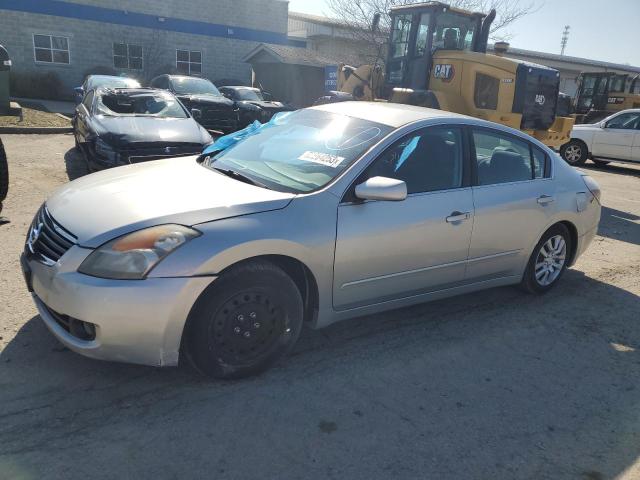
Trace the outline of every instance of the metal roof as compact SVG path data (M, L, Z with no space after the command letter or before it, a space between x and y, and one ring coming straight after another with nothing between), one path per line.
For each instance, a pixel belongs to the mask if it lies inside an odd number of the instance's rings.
M624 64L614 63L565 55L554 54L550 53L529 50L510 47L509 48L506 53L506 57L510 54L525 56L542 60L550 60L558 62L562 62L580 65L588 65L596 67L614 69L640 73L640 67L633 66ZM489 50L493 51L493 45L490 45L488 49Z

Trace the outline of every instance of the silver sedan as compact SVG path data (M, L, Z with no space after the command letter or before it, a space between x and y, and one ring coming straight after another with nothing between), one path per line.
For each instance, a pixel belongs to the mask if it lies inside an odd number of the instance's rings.
M594 180L566 164L555 153L525 134L499 125L445 112L395 104L357 102L321 106L281 115L240 140L217 145L203 155L127 166L88 176L65 185L48 199L36 216L28 234L22 264L29 289L46 327L68 348L94 358L170 367L187 358L200 371L217 378L242 377L264 370L293 348L304 324L317 328L345 319L493 287L519 284L525 291L541 294L552 288L594 239L600 218L600 189Z

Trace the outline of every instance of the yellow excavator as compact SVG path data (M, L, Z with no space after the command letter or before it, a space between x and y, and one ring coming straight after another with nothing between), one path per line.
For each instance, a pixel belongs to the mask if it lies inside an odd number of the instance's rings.
M559 72L551 68L486 53L490 27L496 15L495 9L487 15L454 8L440 2L427 2L391 8L391 29L384 72L380 65L365 65L356 68L342 64L338 70L338 91L324 98L321 102L350 100L385 101L429 107L464 114L499 123L524 131L549 146L558 148L569 140L574 121L567 111L565 116L559 116Z
M578 89L574 101L573 106L577 123L594 123L614 113L631 108L640 108L640 74L633 77L627 74L619 74L612 72L582 72L578 78Z

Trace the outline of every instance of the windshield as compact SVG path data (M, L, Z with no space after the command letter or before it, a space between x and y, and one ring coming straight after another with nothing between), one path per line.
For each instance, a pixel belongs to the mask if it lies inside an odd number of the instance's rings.
M207 80L198 78L188 77L177 77L172 79L171 81L174 91L179 94L190 94L194 95L203 94L207 94L217 96L221 96L221 94L214 84Z
M347 168L371 147L392 131L391 127L342 115L311 109L282 114L261 128L254 134L212 157L206 158L203 165L216 169L236 172L274 190L297 193L309 192L325 186Z
M236 90L238 98L241 100L250 101L264 101L264 99L261 92L251 89L240 89Z
M472 50L474 37L478 22L477 17L472 17L450 12L438 14L436 20L433 47L437 49L454 50Z
M91 78L88 83L87 91L89 91L99 87L105 86L113 88L140 88L141 86L139 82L133 79L127 78L120 78L99 77L95 78Z
M185 111L176 98L171 95L160 92L142 92L138 93L122 92L114 92L100 95L97 107L98 113L103 115L116 116L130 115L131 116L146 116L164 118L179 118L184 119L188 117Z

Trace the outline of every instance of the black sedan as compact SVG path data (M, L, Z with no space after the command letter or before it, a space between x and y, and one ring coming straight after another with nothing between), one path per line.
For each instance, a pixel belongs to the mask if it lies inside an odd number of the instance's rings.
M225 96L234 102L239 110L240 118L240 128L243 128L257 120L262 123L269 121L276 113L295 110L294 108L281 102L271 100L270 95L257 88L253 88L244 86L227 86L219 88L220 92Z
M152 160L198 154L213 141L211 135L195 121L181 103L169 92L151 89L113 89L101 87L86 93L82 103L77 107L73 123L76 145L84 154L90 171L111 167Z
M165 74L155 78L150 82L151 87L170 91L191 111L198 122L206 128L218 132L230 133L239 129L238 109L234 102L224 97L212 82L203 78Z

